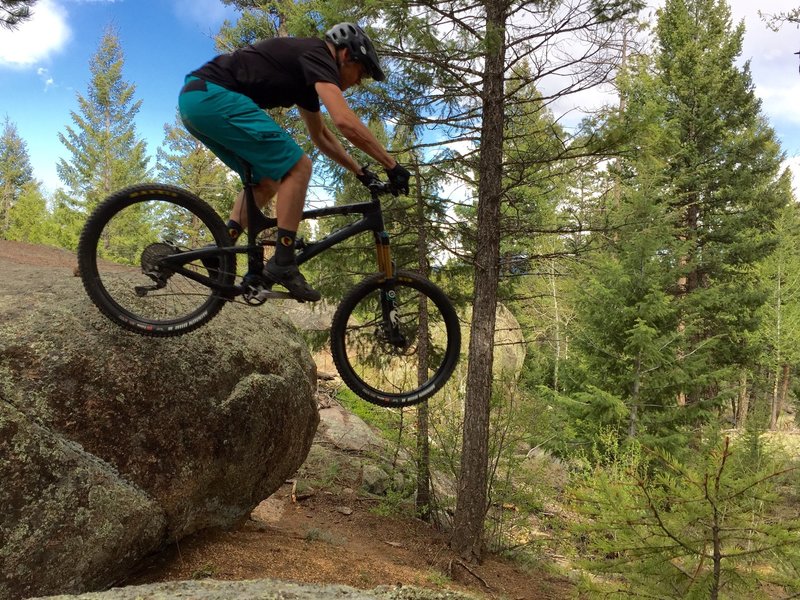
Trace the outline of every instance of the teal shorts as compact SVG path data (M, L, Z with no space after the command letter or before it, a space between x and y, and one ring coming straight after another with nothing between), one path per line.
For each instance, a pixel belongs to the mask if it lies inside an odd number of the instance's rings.
M280 181L305 153L292 138L265 112L252 100L246 96L209 82L202 82L193 76L188 76L185 82L198 81L189 91L181 90L178 103L181 119L189 132L206 146L229 167L235 171L245 180L245 171L242 160L250 164L253 172L253 180L257 183L265 178Z

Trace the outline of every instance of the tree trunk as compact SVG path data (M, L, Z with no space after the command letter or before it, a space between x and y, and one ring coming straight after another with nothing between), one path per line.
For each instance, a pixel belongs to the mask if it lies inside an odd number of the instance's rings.
M559 386L559 369L561 357L561 333L558 295L556 285L555 260L550 260L550 275L551 293L553 302L554 316L553 320L555 329L554 332L555 354L553 373L553 390L558 392Z
M638 412L640 399L641 379L641 370L642 369L641 353L637 357L635 363L634 379L632 387L629 423L628 437L633 440L636 436L638 431Z
M417 514L423 520L430 521L432 505L430 482L429 414L427 401L417 406L417 480L415 506ZM416 250L418 267L420 274L427 278L430 272L427 256L427 231L425 227L425 214L421 180L418 165L415 172L417 182L416 191L416 220L418 231ZM420 295L419 314L418 347L418 370L417 377L420 384L428 380L428 359L430 352L429 325L429 318L427 302L424 296Z
M738 429L745 429L749 408L749 396L747 386L748 375L746 370L743 370L740 375L738 401L735 421Z
M462 452L453 529L450 542L451 548L466 560L480 561L483 553L483 534L487 503L487 486L489 421L498 281L500 229L500 208L502 189L502 161L504 118L504 67L506 3L499 0L486 0L484 4L486 11L486 45L482 95L482 122L478 179L477 242L475 258L475 284L469 353Z
M780 378L780 386L773 403L773 411L771 417L770 429L777 429L780 416L783 411L783 409L788 392L790 377L790 365L785 363L782 366ZM776 389L778 386L777 377L776 379Z

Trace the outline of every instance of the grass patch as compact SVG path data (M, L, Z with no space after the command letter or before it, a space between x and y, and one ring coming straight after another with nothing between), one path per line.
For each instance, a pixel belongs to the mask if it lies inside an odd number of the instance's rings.
M369 512L382 517L399 516L413 516L415 508L413 503L407 494L402 491L394 490L389 489L377 505L371 508Z
M191 579L196 580L212 578L216 575L217 571L216 567L212 564L208 564L204 565L195 571L191 575Z
M326 543L330 545L340 546L347 542L345 539L338 538L328 531L317 528L310 528L306 533L304 539L308 542L316 542L318 541Z
M426 576L427 581L432 584L438 587L445 587L452 583L452 579L446 574L440 570L432 568L427 571Z
M343 386L337 391L337 399L346 409L360 418L368 424L377 428L389 439L396 439L399 421L399 409L381 407L367 402L360 398L355 393Z

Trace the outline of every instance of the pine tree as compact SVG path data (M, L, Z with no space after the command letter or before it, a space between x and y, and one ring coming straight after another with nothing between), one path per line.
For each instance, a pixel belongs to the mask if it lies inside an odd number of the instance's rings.
M570 332L572 357L567 384L559 404L571 426L563 442L591 447L601 432L612 428L621 439L641 438L674 451L684 445L685 439L674 414L675 398L686 376L678 360L682 344L679 329L679 310L673 293L680 274L679 259L686 252L685 243L675 235L681 214L669 205L667 165L656 150L664 144L665 131L659 125L665 99L654 91L652 64L648 57L633 58L618 79L624 112L613 111L608 118L606 136L624 140L619 156L607 174L599 208L605 219L605 228L588 237L595 250L574 272L578 284L570 290L576 316Z
M781 512L792 491L797 465L776 453L768 453L757 435L734 446L728 438L716 439L712 434L698 451L682 461L662 451L647 451L634 444L622 448L610 433L602 462L589 470L574 491L575 509L586 518L573 528L584 568L605 576L586 583L592 597L650 597L684 599L775 597L774 592L796 592L800 583L800 521Z
M11 212L26 185L33 182L33 172L28 153L26 144L19 135L16 126L6 117L0 139L0 238L7 237L11 223Z
M669 0L659 14L657 33L659 45L655 66L658 72L657 93L668 99L661 120L668 133L664 147L660 151L666 162L672 207L682 214L678 237L688 243L685 255L681 257L684 273L679 282L678 296L682 305L682 322L686 343L683 353L687 363L695 362L694 373L705 372L684 390L687 403L695 407L719 399L718 392L724 379L734 376L731 369L750 360L745 334L757 326L755 314L765 297L755 278L754 265L771 251L775 237L769 232L780 208L789 201L778 180L782 154L773 130L767 125L754 92L748 64L738 66L745 26L731 24L730 10L725 0Z
M188 190L212 205L226 221L232 206L239 186L237 177L198 140L188 133L177 115L173 124L164 124L164 143L157 151L157 169L160 181L172 184Z
M476 197L473 253L470 257L475 272L464 420L464 430L456 511L451 544L461 556L479 560L483 551L483 526L487 508L488 451L493 372L495 319L498 297L502 205L517 182L503 181L509 163L506 148L507 108L512 105L514 92L521 84L535 84L548 72L565 74L575 67L567 78L573 83L545 99L544 105L563 95L593 86L604 80L618 53L613 41L615 21L631 11L633 2L616 2L611 5L583 1L569 7L556 3L488 1L476 3L456 1L416 1L413 6L402 4L387 7L382 39L391 55L407 60L398 63L398 85L416 91L395 104L399 115L409 112L425 116L422 124L434 126L444 139L440 145L455 141L471 143L460 153L450 152L450 160L439 165L473 184ZM584 62L574 57L548 55L551 62L541 63L537 49L555 47L564 28L585 34L594 59ZM537 163L554 163L569 157L569 152L551 156L543 149ZM531 73L523 79L519 68L528 59ZM565 143L576 155L587 148ZM527 21L528 12L538 15Z
M63 209L78 212L77 220L86 215L106 196L127 185L144 181L149 175L145 141L137 138L134 120L142 101L134 101L135 86L124 81L123 76L124 57L116 31L108 27L101 40L98 49L90 64L91 78L87 95L78 94L79 112L71 111L71 117L75 127L67 126L65 134L59 133L59 139L72 156L69 160L60 159L57 168L59 178L70 189L59 197ZM75 232L64 232L63 239L71 245Z
M30 18L31 14L31 9L35 4L37 0L0 0L0 28L14 29L22 22Z
M770 400L769 415L769 429L776 429L785 405L793 373L800 364L800 349L796 346L800 330L800 216L797 204L791 203L785 207L776 223L777 246L774 252L759 265L758 277L768 291L767 300L759 310L760 327L753 337L758 349L754 372L759 373L762 369L771 374L768 378L769 388L767 396ZM746 421L746 408L744 406L737 424L740 428ZM787 175L783 182L787 187L791 184Z
M39 244L56 245L56 226L48 209L46 200L40 190L38 183L34 181L23 186L17 201L9 212L10 221L7 235L7 239Z
M762 353L755 333L768 290L756 267L773 249L776 242L773 227L781 207L788 203L787 188L780 175L781 153L774 134L763 119L746 66L736 66L744 28L731 26L728 5L718 0L669 0L659 15L657 31L659 47L653 58L643 57L620 78L624 112L610 127L610 135L627 140L617 165L618 197L607 209L617 231L578 291L580 312L576 357L571 400L594 399L600 406L614 398L625 414L615 416L614 426L649 443L676 452L685 447L686 437L702 422L715 419L724 400L734 404L743 377ZM599 427L589 404L564 404L582 441L589 442Z

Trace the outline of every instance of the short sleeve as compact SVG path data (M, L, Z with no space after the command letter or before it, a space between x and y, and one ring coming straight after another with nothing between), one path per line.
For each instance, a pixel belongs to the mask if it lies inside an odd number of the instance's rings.
M299 57L299 61L305 80L306 85L312 87L318 82L322 81L332 83L340 87L340 81L338 71L336 64L325 46L309 49Z

